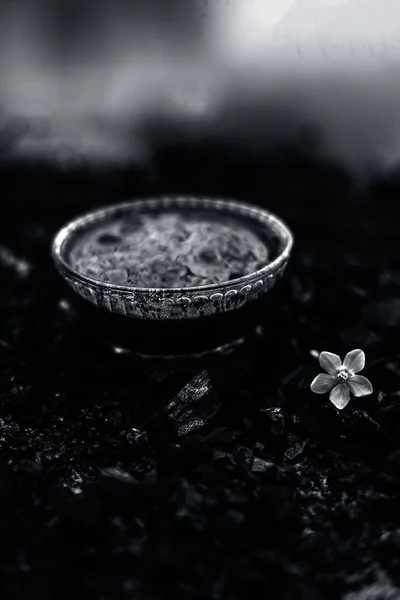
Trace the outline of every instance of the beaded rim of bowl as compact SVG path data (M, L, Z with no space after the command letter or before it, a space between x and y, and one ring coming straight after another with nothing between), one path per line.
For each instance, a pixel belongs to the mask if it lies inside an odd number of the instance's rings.
M71 221L58 232L53 241L52 253L57 266L61 268L75 278L93 285L124 291L159 292L170 290L177 292L187 292L211 290L236 284L245 283L249 278L262 277L276 271L279 266L288 259L293 245L293 237L291 232L285 224L274 214L264 209L237 201L186 196L176 196L134 200L113 205L91 211ZM222 213L229 213L233 216L253 219L274 233L284 247L275 259L262 268L238 278L227 281L197 286L173 287L142 287L110 283L88 277L73 268L65 256L65 250L66 244L79 229L84 230L85 227L125 209L140 209L141 207L158 208L164 210L175 208L209 209Z

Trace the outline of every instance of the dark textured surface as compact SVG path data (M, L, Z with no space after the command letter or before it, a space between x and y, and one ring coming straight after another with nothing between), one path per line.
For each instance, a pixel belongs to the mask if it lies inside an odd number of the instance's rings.
M397 488L400 475L400 251L398 241L398 185L394 182L378 183L362 193L345 174L291 154L260 161L244 156L229 156L227 148L162 151L151 173L123 172L56 171L36 166L2 167L1 271L0 296L0 575L2 600L33 598L52 600L79 596L99 600L223 599L266 598L288 600L391 600L400 598L400 514ZM49 257L51 235L69 218L93 206L128 197L176 191L234 196L267 206L286 219L297 237L294 257L263 328L234 354L183 365L148 363L114 351L81 328ZM366 352L367 366L364 372L374 385L374 395L352 401L344 412L338 414L325 397L310 393L309 382L320 371L316 356L322 349L343 354L358 346Z

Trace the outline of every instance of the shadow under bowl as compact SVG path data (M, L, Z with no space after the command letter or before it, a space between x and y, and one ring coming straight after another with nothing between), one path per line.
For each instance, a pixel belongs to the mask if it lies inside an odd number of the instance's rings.
M282 275L289 259L293 242L292 234L285 224L269 211L240 202L218 199L180 196L130 201L99 209L71 221L57 233L52 246L52 253L57 268L64 279L75 292L72 296L84 323L99 335L117 346L142 354L155 356L194 355L228 345L244 337L257 325L266 309L266 295ZM141 216L159 214L164 212L199 214L227 223L233 220L251 230L265 243L270 253L270 261L260 269L245 276L215 284L176 288L146 288L115 284L93 279L79 272L72 266L71 251L86 232L115 219L122 220L136 214Z

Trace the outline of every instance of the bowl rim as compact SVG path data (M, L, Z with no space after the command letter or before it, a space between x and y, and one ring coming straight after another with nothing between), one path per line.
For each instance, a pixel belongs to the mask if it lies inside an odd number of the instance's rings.
M163 195L155 197L132 199L127 201L106 205L86 212L74 218L65 224L54 236L51 251L54 262L59 269L73 279L88 285L121 292L132 293L177 293L186 294L216 290L248 283L250 281L275 273L281 265L287 262L293 246L293 234L286 224L273 213L266 209L246 202L210 196L170 195ZM226 212L236 217L243 216L254 219L263 226L272 229L284 246L276 258L260 269L235 279L197 286L175 287L140 287L104 282L84 275L72 267L65 257L64 250L66 243L77 230L115 212L131 207L159 205L164 209L180 206L196 209L211 209L217 212Z

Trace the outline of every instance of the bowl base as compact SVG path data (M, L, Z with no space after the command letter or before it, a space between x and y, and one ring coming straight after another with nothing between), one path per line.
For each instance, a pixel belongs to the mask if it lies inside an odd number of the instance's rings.
M118 346L111 344L113 352L120 354L130 354L146 360L166 360L195 359L200 359L215 355L228 355L233 353L238 347L244 345L246 338L242 337L224 344L197 352L191 352L180 354L157 354L145 353L135 350Z
M78 318L76 326L90 337L102 340L117 353L123 353L144 358L148 357L164 359L170 357L200 358L212 355L230 354L237 348L251 335L258 324L268 312L269 305L273 298L273 294L248 303L239 309L218 315L206 316L198 319L176 320L159 320L128 318L96 307L87 301L71 293L71 301L77 310Z

